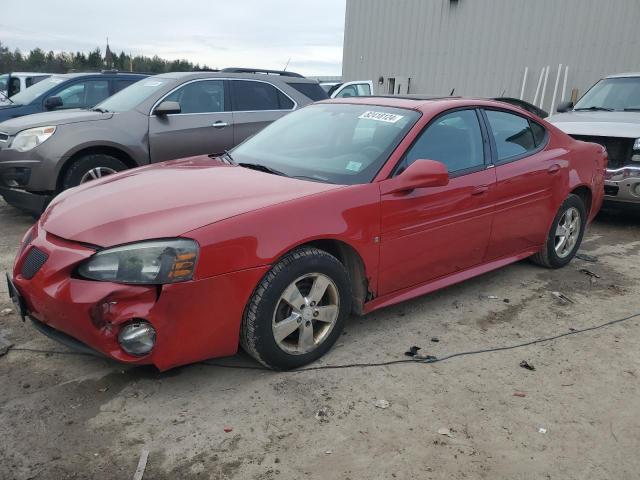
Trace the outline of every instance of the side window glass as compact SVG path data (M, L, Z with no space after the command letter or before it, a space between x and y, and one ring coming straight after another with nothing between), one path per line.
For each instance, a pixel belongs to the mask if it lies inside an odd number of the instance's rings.
M528 120L517 115L505 112L492 110L485 110L493 136L496 144L498 161L503 161L515 156L525 154L530 151L535 150L536 146L533 133Z
M349 85L342 89L336 96L336 98L345 98L358 96L358 93L355 85Z
M109 97L109 86L107 80L88 80L83 82L79 82L64 88L55 95L61 98L63 104L61 108L65 109L72 108L81 108L92 107Z
M21 88L20 87L20 80L19 78L11 77L10 80L8 91L8 96L11 96L16 94L20 92Z
M263 82L238 80L233 80L232 84L234 99L234 110L239 111L283 110L292 110L295 104L285 95L271 84Z
M446 165L450 173L464 170L484 165L484 149L482 135L477 115L474 110L460 110L441 116L424 130L407 153L403 162L404 169L418 159L426 159L440 161Z
M163 99L163 101L174 101L179 103L183 114L206 113L210 113L221 112L225 110L224 101L224 85L222 80L208 80L204 81L198 81L190 83L175 91Z
M114 82L114 94L138 81L139 80L127 79L128 80L122 79L116 79Z
M535 146L538 147L543 143L546 136L546 130L539 124L535 122L530 121L531 128L534 136Z

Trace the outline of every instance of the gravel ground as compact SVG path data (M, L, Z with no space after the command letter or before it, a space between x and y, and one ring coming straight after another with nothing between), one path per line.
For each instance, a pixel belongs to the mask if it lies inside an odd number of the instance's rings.
M365 479L636 479L640 470L640 349L640 317L604 328L518 349L459 357L440 363L282 373L263 371L243 353L215 363L250 367L238 370L202 363L160 373L151 368L129 368L93 357L76 355L43 336L12 314L0 315L0 334L20 348L51 350L55 354L13 350L0 358L0 479L132 479L142 451L149 451L144 479L265 479L286 478ZM577 259L561 271L547 271L525 261L432 294L359 318L352 318L336 347L315 366L400 360L411 345L421 346L422 352L438 356L489 347L506 346L587 327L640 312L640 214L601 214L586 236L581 251L598 258L597 264ZM19 240L33 220L0 201L0 270L9 270ZM3 282L0 287L0 311L11 306ZM574 302L563 304L550 292L560 291ZM536 367L534 372L518 366L523 359ZM585 268L600 276L596 278L579 271Z

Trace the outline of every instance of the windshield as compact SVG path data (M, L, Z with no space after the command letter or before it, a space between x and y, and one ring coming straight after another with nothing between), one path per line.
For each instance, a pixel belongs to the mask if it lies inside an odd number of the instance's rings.
M574 110L587 109L621 110L630 109L640 109L640 77L626 77L622 78L614 78L604 79L600 81L589 90L575 105Z
M5 75L0 75L0 91L4 91L7 90L7 82L9 78L9 75L7 74L3 74Z
M21 91L12 97L11 98L15 104L27 105L46 92L52 89L62 82L68 80L65 77L53 76L45 79Z
M96 109L102 109L111 112L122 112L132 110L156 92L174 80L165 78L152 77L137 82L125 88L94 107Z
M371 182L396 147L420 116L419 111L370 105L342 104L315 104L292 113L275 122L231 151L234 162L264 166L295 178L303 178L323 182L350 185Z

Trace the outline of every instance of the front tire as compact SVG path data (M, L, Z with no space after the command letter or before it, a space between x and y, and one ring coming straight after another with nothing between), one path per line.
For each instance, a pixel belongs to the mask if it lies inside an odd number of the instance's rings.
M81 157L74 161L65 174L62 182L62 186L64 190L74 187L86 182L97 179L127 169L127 165L119 159L107 154L90 154Z
M555 269L563 267L569 263L578 251L584 234L587 220L587 215L585 206L581 198L574 194L570 194L563 203L555 217L547 236L545 243L540 251L531 258L533 262L545 267Z
M340 261L325 251L309 246L292 251L282 258L265 276L256 289L246 309L241 328L240 342L244 350L267 367L280 370L293 369L314 361L324 355L332 346L340 335L351 309L352 296L348 273Z

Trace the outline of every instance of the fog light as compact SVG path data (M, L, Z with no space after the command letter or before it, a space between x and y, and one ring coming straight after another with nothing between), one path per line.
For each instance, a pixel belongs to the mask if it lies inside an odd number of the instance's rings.
M151 352L155 344L156 338L156 332L152 325L148 322L143 320L135 320L122 328L119 333L118 338L121 347L126 353L137 356L142 356Z

